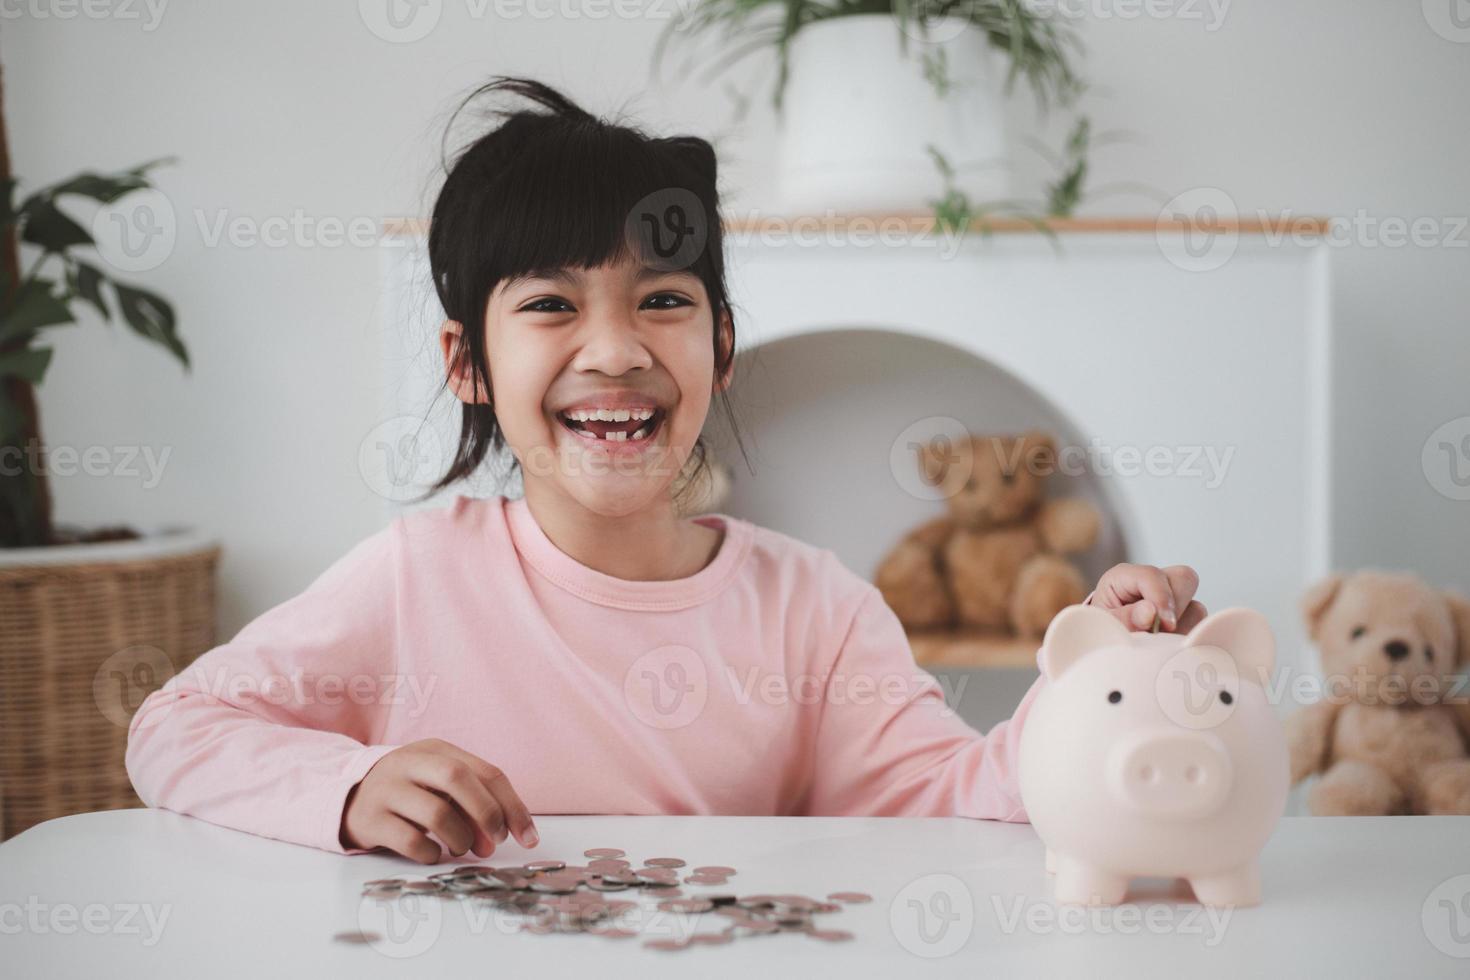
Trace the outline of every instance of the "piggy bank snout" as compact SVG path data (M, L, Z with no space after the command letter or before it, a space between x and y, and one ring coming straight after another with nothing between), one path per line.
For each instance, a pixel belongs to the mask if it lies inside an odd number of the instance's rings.
M1149 816L1167 818L1196 818L1212 814L1225 803L1231 789L1232 769L1229 753L1220 738L1210 732L1185 732L1174 730L1157 730L1132 733L1115 744L1108 756L1108 783L1113 797L1127 807Z

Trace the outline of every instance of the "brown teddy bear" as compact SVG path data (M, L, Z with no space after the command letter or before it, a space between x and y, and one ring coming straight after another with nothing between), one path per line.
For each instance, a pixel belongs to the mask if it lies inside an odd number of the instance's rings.
M1349 576L1335 575L1309 589L1301 604L1310 635L1320 651L1325 682L1321 699L1291 716L1287 723L1293 785L1315 772L1323 774L1309 792L1309 807L1318 815L1470 814L1470 765L1465 738L1470 734L1467 693L1455 691L1456 671L1470 659L1470 603L1458 596L1437 591L1412 574L1363 571Z
M918 447L920 477L940 490L949 513L914 529L881 561L874 582L901 622L910 629L962 626L1008 632L1024 638L1040 638L1057 611L1083 600L1088 590L1078 571L1061 555L1085 551L1096 541L1101 518L1090 504L1080 499L1050 500L1043 498L1044 480L1056 467L1056 444L1049 434L1033 432L1017 436L974 436L955 445L940 439Z

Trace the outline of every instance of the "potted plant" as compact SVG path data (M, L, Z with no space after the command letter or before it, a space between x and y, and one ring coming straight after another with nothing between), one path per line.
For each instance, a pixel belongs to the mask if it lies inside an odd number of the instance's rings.
M114 277L106 263L92 259L93 234L62 208L66 201L108 204L151 186L148 172L163 160L111 174L84 172L20 196L10 171L3 119L0 115L0 839L45 819L75 812L138 805L123 766L128 721L139 700L214 642L214 569L220 552L216 543L186 529L164 529L147 535L123 526L86 529L59 525L53 520L45 448L40 439L36 391L52 361L51 331L87 316L123 323L188 366L187 350L177 334L173 309L161 296Z
M777 174L781 206L789 212L933 209L943 217L943 201L991 202L1004 209L1027 211L1010 201L1005 96L1023 79L1043 113L1054 107L1071 108L1084 87L1076 66L1081 48L1069 24L1037 5L1021 0L698 0L665 27L654 53L656 74L673 38L712 38L724 51L710 60L706 79L759 50L774 50L778 64L772 104L780 118L781 138ZM685 64L703 59L704 51L696 49Z

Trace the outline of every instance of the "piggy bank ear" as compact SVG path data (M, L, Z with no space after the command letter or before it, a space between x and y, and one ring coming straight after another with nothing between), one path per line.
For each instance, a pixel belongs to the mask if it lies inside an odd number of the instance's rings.
M1274 666L1276 646L1273 633L1266 618L1259 612L1245 608L1230 608L1206 617L1186 637L1184 647L1209 646L1223 649L1231 655L1241 676L1264 685Z
M1110 614L1096 607L1084 605L1074 605L1065 608L1054 617L1047 629L1040 653L1040 666L1048 680L1055 680L1084 655L1096 649L1128 641L1128 629Z

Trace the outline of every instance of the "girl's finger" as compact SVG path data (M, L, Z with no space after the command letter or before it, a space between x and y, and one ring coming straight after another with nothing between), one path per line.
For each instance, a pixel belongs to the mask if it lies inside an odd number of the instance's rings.
M1134 576L1133 586L1143 600L1151 604L1148 621L1137 625L1144 630L1151 627L1155 612L1159 615L1163 629L1173 630L1177 623L1177 613L1172 586L1168 577L1161 569L1151 566L1130 566Z
M457 808L445 795L419 786L409 785L389 804L393 813L434 834L456 856L464 853L474 841L474 834Z
M1152 629L1157 614L1157 610L1154 604L1148 600L1141 600L1128 606L1129 616L1127 623L1133 630L1146 631Z
M1152 625L1155 613L1152 604L1145 601L1139 601L1120 606L1100 607L1130 630L1148 630Z
M528 809L502 771L477 756L451 745L450 751L474 770L488 790L492 793L502 812L504 824L523 847L534 847L539 841L539 837Z
M422 864L436 864L441 856L441 848L426 836L420 828L394 813L384 811L373 822L373 846L383 846L405 857Z
M1179 618L1178 632L1187 633L1200 623L1208 614L1206 607L1198 601L1191 601Z
M429 789L447 798L463 814L471 829L470 845L478 856L488 856L496 843L505 839L505 822L501 808L469 762L464 759L454 747L446 746L438 751L422 772L420 782Z
M1194 569L1185 565L1173 565L1162 569L1168 581L1175 603L1175 610L1186 610L1190 603L1194 598L1198 588L1199 578Z

